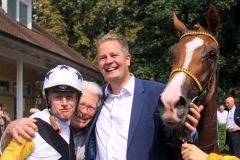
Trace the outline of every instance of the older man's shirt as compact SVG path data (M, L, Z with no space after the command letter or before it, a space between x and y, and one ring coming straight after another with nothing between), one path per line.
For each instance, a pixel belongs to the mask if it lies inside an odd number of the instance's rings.
M236 107L234 105L229 111L227 121L227 129L230 129L238 127L235 122L234 119L234 115Z

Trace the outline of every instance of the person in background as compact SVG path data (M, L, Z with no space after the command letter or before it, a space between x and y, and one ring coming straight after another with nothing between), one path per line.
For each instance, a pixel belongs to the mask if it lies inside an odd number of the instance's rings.
M234 97L230 96L225 99L225 103L228 109L229 109L229 113L228 113L226 125L227 129L227 133L226 142L228 144L230 152L230 154L236 156L240 158L240 108L235 106L235 101Z
M222 104L221 104L218 109L217 111L217 115L218 129L217 127L218 131L218 141L219 147L221 152L223 152L227 149L225 149L226 133L226 122L228 114L228 111L225 110L225 106Z
M75 69L69 66L65 65L60 65L50 70L46 75L44 80L43 91L44 95L46 96L46 100L48 108L34 114L31 117L35 119L38 130L34 139L29 141L22 137L19 137L23 143L19 144L13 139L4 151L1 156L1 160L13 160L34 159L38 159L51 160L55 159L72 160L76 159L74 151L74 146L72 129L69 126L71 117L75 111L82 93L82 85L83 81L80 73Z
M181 152L183 160L238 160L240 159L234 156L224 155L225 156L217 154L216 153L212 153L208 155L208 154L204 152L196 146L193 144L183 144L181 148Z
M227 117L228 115L228 111L225 110L225 107L222 103L219 107L219 109L217 111L217 120L218 124L226 124Z

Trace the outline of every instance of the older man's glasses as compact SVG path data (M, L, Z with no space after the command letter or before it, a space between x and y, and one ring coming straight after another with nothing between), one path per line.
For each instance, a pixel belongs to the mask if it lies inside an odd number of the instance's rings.
M78 105L80 110L85 110L90 113L92 113L96 111L96 106L94 107L83 103L79 103L79 105Z

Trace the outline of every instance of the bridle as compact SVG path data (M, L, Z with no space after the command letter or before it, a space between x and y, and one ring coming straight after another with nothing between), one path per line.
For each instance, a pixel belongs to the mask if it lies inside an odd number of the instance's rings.
M217 69L218 56L219 57L217 53L217 58L215 59L214 66L213 70L206 84L203 87L202 85L198 78L186 68L180 67L177 68L172 70L170 74L169 79L177 72L183 72L189 76L196 84L199 90L200 91L198 96L194 97L191 102L197 105L199 105L204 96L206 95L209 88L212 80ZM206 32L202 32L192 31L191 32L187 32L180 37L180 39L181 39L187 36L202 35L204 35L210 37L216 44L219 49L219 47L218 43L215 37L210 34Z
M171 79L174 74L178 72L183 72L189 76L195 83L198 88L199 92L200 91L198 95L191 100L191 102L199 106L203 98L207 93L208 91L215 74L217 70L217 66L219 55L218 57L218 53L217 56L214 60L214 65L213 70L208 80L205 85L202 85L199 79L190 71L186 68L182 67L178 67L172 70L170 74L169 79ZM181 142L186 143L190 135L186 132L184 124L178 128L175 129L175 133L177 137L178 137L183 141ZM203 35L204 35L211 38L215 43L217 46L218 49L219 47L218 43L214 36L206 32L202 32L192 31L191 32L187 32L180 37L180 39L181 39L188 36ZM204 148L215 144L216 143L212 143L210 144L205 146L201 146Z

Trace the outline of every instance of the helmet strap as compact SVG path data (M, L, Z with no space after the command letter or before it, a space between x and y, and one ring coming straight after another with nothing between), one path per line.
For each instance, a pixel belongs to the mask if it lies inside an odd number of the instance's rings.
M77 93L77 104L75 108L75 112L77 113L78 112L77 107L78 109L78 105L80 101L82 95L81 91L80 93Z
M50 110L49 108L48 110L50 114L50 118L49 116L50 123L53 128L55 132L60 133L61 131L61 130L57 124L56 121L55 117Z

